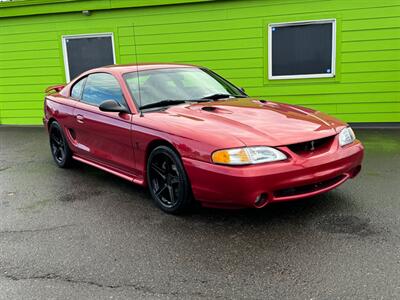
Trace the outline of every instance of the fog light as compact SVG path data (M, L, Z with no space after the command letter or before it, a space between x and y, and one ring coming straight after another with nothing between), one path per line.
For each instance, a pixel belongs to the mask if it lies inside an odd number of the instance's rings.
M257 208L260 208L266 205L268 200L268 194L264 193L263 193L258 196L257 197L255 201L255 203L254 203Z

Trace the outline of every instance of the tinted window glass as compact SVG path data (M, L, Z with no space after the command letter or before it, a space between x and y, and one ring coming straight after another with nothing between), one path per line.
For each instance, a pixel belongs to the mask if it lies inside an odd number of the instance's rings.
M84 102L98 106L105 100L114 100L126 107L125 103L120 86L118 82L115 77L109 74L103 73L98 73L94 74L91 74L87 79L83 92L82 99Z
M124 75L125 80L132 95L137 102L139 98L139 83L140 85L140 95L141 105L146 105L167 99L182 100L198 99L215 94L243 95L240 90L228 82L211 72L204 69L194 68L167 68L169 69L148 70L139 72L139 81L137 72L128 73Z
M328 74L332 72L332 46L333 23L326 23L322 24L317 24L278 26L271 28L272 40L272 76L296 75L319 74Z
M82 79L73 85L71 92L71 96L72 98L80 100L81 99L82 91L86 78Z
M65 41L66 49L68 57L68 67L70 79L74 78L85 71L90 69L107 65L114 64L112 41L111 36L100 36L98 37L76 37L66 38Z

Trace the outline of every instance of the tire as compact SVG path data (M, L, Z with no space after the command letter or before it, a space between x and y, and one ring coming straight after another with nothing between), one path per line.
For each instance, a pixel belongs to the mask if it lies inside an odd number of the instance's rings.
M157 206L166 213L175 214L181 214L189 211L193 203L193 199L191 191L190 183L180 158L176 152L167 146L157 146L150 154L147 163L147 179L150 193Z
M66 139L62 129L58 122L54 121L50 124L49 131L49 136L50 148L52 156L57 166L61 168L69 168L72 164L72 153L69 147Z

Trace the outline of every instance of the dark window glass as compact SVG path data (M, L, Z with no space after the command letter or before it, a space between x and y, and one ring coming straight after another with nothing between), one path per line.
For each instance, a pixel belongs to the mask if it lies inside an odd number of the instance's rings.
M279 26L271 28L272 40L272 76L297 75L322 74L328 74L332 73L332 46L333 23L324 23L322 24L314 24Z
M97 73L89 75L87 79L84 89L82 97L82 101L91 104L98 106L105 100L114 100L126 107L125 103L120 86L118 82L115 77L109 74L103 73Z
M82 79L73 85L71 92L71 96L72 98L80 100L81 99L82 91L86 78L84 78Z
M98 37L67 38L65 41L68 59L68 67L70 78L71 80L83 72L93 68L114 64L112 42L111 36L102 36Z

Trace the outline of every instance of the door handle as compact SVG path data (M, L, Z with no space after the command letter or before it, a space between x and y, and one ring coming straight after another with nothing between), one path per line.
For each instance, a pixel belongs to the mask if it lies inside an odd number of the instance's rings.
M76 114L76 118L77 122L82 124L83 122L84 124L84 117L83 116L78 114L77 116Z

